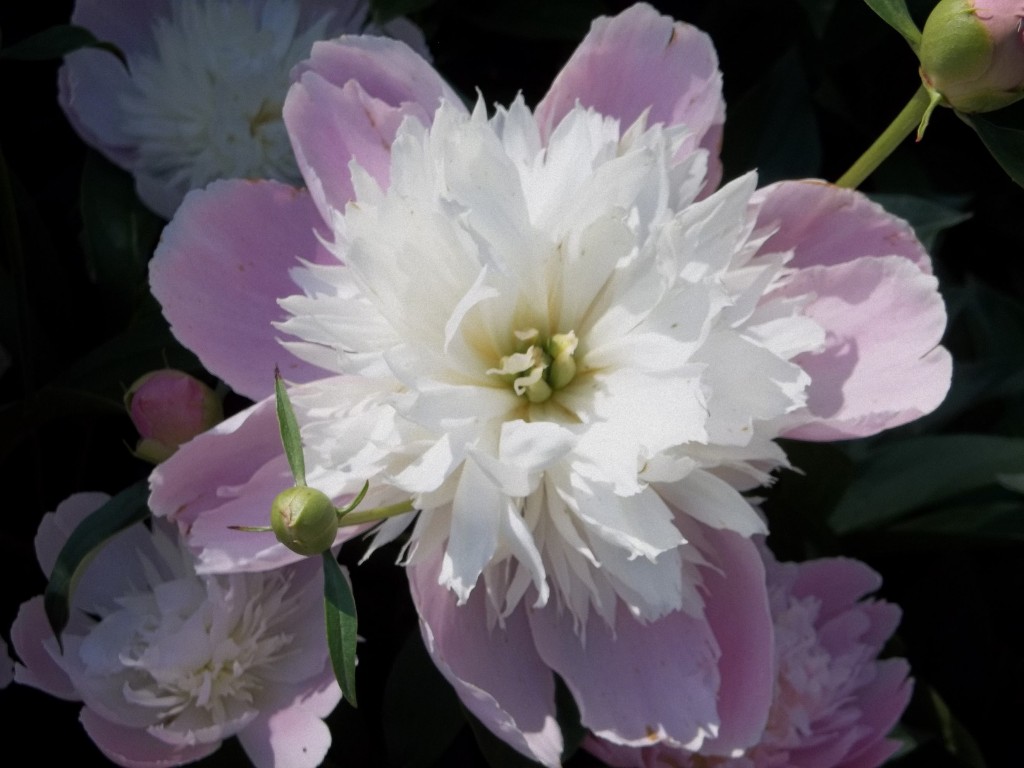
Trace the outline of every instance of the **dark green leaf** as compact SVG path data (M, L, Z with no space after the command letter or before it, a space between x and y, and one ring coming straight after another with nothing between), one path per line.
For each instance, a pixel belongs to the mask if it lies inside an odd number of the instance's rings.
M296 486L306 486L303 450L298 424L283 380L278 369L274 370L277 416L283 445Z
M791 49L779 59L749 91L730 109L723 149L723 159L726 165L726 175L731 178L752 169L757 169L760 183L764 184L781 179L815 177L820 175L820 142L818 128L805 76L796 49Z
M1024 439L978 435L951 435L914 438L877 448L858 469L856 476L831 516L830 521L836 531L843 533L891 524L911 512L948 499L962 493L998 483L998 475L1024 472Z
M396 658L385 687L383 707L383 730L390 764L402 768L429 768L440 758L466 723L457 697L449 684L439 672L424 648L419 632L413 630Z
M51 627L59 643L70 616L70 599L80 567L95 550L115 534L134 524L146 519L149 514L147 503L149 491L147 482L143 480L120 492L82 522L72 533L59 553L44 594L44 609Z
M986 505L956 506L921 515L888 528L887 531L953 538L962 545L968 541L987 543L996 542L1024 541L1024 499L1017 501L992 502Z
M890 212L907 220L911 225L927 250L933 251L937 236L944 230L950 228L971 218L971 213L944 205L936 201L912 195L902 194L874 194L869 196Z
M378 24L383 24L397 17L411 14L429 7L434 4L437 0L370 0L370 7L374 21Z
M972 768L986 768L986 763L978 746L973 737L953 714L943 699L934 688L929 687L928 692L935 716L938 721L943 741L947 751L958 758L965 767Z
M905 0L865 0L866 4L888 24L902 36L916 53L919 49L921 38L921 33L908 10Z
M1002 124L991 114L984 117L980 115L958 115L974 129L992 156L1017 185L1024 187L1024 129L1011 124ZM1011 110L1004 110L997 114L1001 115Z
M355 602L350 582L347 574L337 561L331 551L327 550L322 553L324 578L325 614L328 646L333 669L344 697L353 708L357 706L355 679L357 634L357 618Z
M38 61L58 58L81 48L94 48L106 51L117 57L127 67L126 58L119 48L111 43L98 40L90 31L75 25L58 25L49 28L0 51L0 58L25 61Z
M93 282L107 290L107 298L124 308L131 308L146 286L147 265L163 225L162 220L146 208L137 197L131 175L109 162L97 153L93 152L87 156L83 170L80 199L83 228L83 247Z

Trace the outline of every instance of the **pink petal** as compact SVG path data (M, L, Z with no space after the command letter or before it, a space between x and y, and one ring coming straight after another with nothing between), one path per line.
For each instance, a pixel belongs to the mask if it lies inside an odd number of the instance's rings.
M130 78L123 64L109 52L83 48L68 55L58 74L58 100L73 127L83 140L121 167L130 170L135 160L135 150L122 128L120 97L130 85ZM114 43L130 58L153 47L151 30L154 17L170 13L171 0L143 0L122 4L112 4L103 0L77 0L71 19L72 23L86 28L100 40Z
M84 707L80 714L80 719L85 730L101 751L116 764L130 768L162 768L190 763L212 754L220 747L220 742L184 747L172 746L150 735L145 729L132 728L112 723Z
M46 616L42 596L37 596L22 604L10 630L11 643L22 663L15 665L14 678L16 682L34 687L58 698L73 701L82 700L70 678L56 661L45 643L56 644Z
M530 613L531 624L541 656L566 682L578 702L583 724L594 734L613 743L643 747L668 739L677 744L704 745L716 754L752 745L761 737L772 695L772 628L760 555L750 541L731 532L713 531L695 523L690 539L704 538L702 550L714 565L702 572L707 593L704 620L679 611L650 624L640 624L620 604L614 631L593 615L585 628L585 644L574 631L571 620L559 617L553 605ZM718 738L709 735L718 727Z
M761 739L774 694L774 627L768 603L763 562L755 544L732 531L709 529L704 530L704 536L715 554L714 567L703 572L706 591L705 615L717 639L721 655L719 666L721 680L718 695L720 726L718 736L705 744L704 753L722 755L754 745Z
M709 37L694 27L659 14L649 5L638 3L613 18L603 17L595 20L589 33L556 78L549 91L537 106L536 114L546 136L577 103L619 119L624 129L650 108L649 123L686 124L694 133L680 151L688 152L699 146L709 151L708 183L704 190L709 193L717 187L721 177L719 154L725 111L717 55Z
M821 180L782 181L765 187L755 193L752 201L759 205L757 220L760 227L779 227L759 250L764 253L794 250L794 257L788 265L799 268L840 264L865 256L897 255L905 257L926 273L931 273L930 259L908 222L894 216L859 192L838 187Z
M466 605L458 606L453 594L436 583L440 564L436 560L407 567L413 599L420 615L420 625L426 647L439 670L452 685L462 702L486 727L517 750L546 766L559 766L563 744L560 730L555 719L554 680L550 671L537 655L523 608L519 608L505 619L504 625L489 629L483 587L473 590Z
M808 267L799 271L781 292L791 295L806 294L816 295L804 312L826 329L826 347L822 352L801 354L795 360L811 377L806 408L794 418L796 425L785 436L808 440L827 440L866 436L913 420L936 409L948 391L951 375L951 356L939 345L946 325L946 312L934 278L903 256L865 257L829 266Z
M331 744L331 732L322 719L330 714L341 699L341 693L329 662L318 682L304 683L304 687L311 689L295 696L292 702L269 713L265 706L259 716L237 735L247 754L257 768L280 766L292 766L296 768L315 768L323 761Z
M286 313L277 305L277 299L298 291L287 272L302 259L326 262L333 260L316 238L315 228L324 226L307 193L274 181L216 181L204 190L190 193L165 231L150 266L150 284L178 340L197 354L207 369L227 382L235 391L255 400L272 394L275 364L287 381L308 381L323 375L322 371L296 358L278 343L272 321L285 319Z
M297 66L293 72L294 83L287 96L283 112L298 163L321 214L329 222L331 209L341 211L353 195L349 166L353 159L383 185L387 184L390 160L390 146L404 117L414 116L428 126L442 98L458 105L461 101L429 63L404 43L387 38L369 37L344 37L338 40L319 42L313 45L311 58Z
M783 563L780 567L794 567L796 575L791 588L792 595L797 598L814 597L821 601L817 622L821 624L850 609L861 598L879 589L882 584L881 576L863 562L850 558L821 558L799 563Z

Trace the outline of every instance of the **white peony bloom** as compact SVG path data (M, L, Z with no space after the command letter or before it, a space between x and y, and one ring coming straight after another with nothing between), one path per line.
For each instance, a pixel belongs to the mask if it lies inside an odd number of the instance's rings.
M150 531L143 525L133 526L102 547L85 570L72 597L72 618L59 647L46 621L40 597L23 605L12 631L13 643L24 664L16 667L15 679L63 698L83 700L82 723L102 751L121 765L182 764L216 750L224 739L237 735L256 765L288 764L313 767L324 758L331 737L322 720L341 699L326 647L319 562L312 561L260 574L197 575L191 554L169 525L157 520ZM41 563L47 571L69 532L107 497L101 494L76 494L43 520L37 540Z
M392 147L390 185L385 189L354 165L355 201L332 214L336 265L306 265L291 274L306 294L279 302L293 316L278 327L299 340L284 343L298 356L349 377L306 384L293 395L304 425L311 484L333 491L356 490L366 480L412 499L420 512L405 556L419 563L444 549L440 581L465 601L481 576L496 617L511 612L533 584L539 606L554 598L583 623L592 608L611 624L619 597L639 619L651 621L678 609L701 612L697 566L704 561L673 523L679 509L709 525L750 535L764 526L739 491L758 485L786 458L773 442L788 414L803 408L809 377L792 358L823 346L824 330L800 312L806 299L769 297L788 278L787 253L754 255L772 231L755 231L754 174L747 175L703 200L706 152L676 153L686 136L684 127L647 126L644 117L624 131L616 120L576 106L544 142L534 116L520 99L489 119L481 103L471 115L445 103L429 128L407 119ZM393 539L410 522L408 516L383 523L377 542Z

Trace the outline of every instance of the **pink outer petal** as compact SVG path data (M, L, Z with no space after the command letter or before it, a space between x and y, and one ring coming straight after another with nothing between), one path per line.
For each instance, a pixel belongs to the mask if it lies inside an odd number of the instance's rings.
M775 568L795 568L795 576L790 591L795 598L816 597L820 602L817 623L822 624L848 610L861 598L879 589L882 584L881 575L859 560L838 557L818 559L799 563L775 564Z
M369 37L343 37L338 40L314 43L310 59L296 66L291 75L295 81L286 98L283 113L299 167L324 219L330 221L330 210L342 211L353 195L349 165L353 159L384 187L388 180L391 144L403 119L412 115L428 126L442 99L460 105L458 97L428 62L404 43L387 38Z
M549 91L537 106L536 115L546 136L577 103L621 120L623 129L634 122L646 109L650 109L649 123L686 124L695 135L683 145L682 151L690 151L699 146L709 151L708 181L704 192L709 193L717 187L721 177L719 154L725 112L717 56L710 38L694 27L659 14L649 5L638 3L613 18L602 17L593 22L590 32L556 78Z
M247 754L257 768L284 766L291 768L315 768L323 761L331 744L331 732L322 719L329 715L341 700L341 693L329 661L318 679L303 681L301 685L303 691L270 713L263 707L260 716L239 733L238 737Z
M58 100L72 125L85 142L97 149L117 165L130 171L135 159L135 151L122 129L120 97L130 85L130 78L124 66L109 52L84 49L68 54L58 74ZM154 17L170 15L171 0L139 0L129 3L111 3L106 0L78 0L70 21L89 30L100 40L115 43L129 59L136 54L149 51L153 47L152 28Z
M647 625L635 621L621 605L613 632L596 616L587 621L585 645L581 643L570 622L559 617L553 606L531 612L531 624L541 656L566 682L578 702L583 724L597 736L613 743L644 747L666 739L678 745L703 746L712 753L725 753L757 742L765 725L772 694L772 625L768 608L763 567L757 550L749 540L727 531L712 531L695 524L689 539L705 538L701 548L714 567L705 570L706 612L704 620L679 611ZM717 739L709 736L717 728Z
M12 645L23 664L15 664L15 682L34 687L58 698L74 701L81 699L71 680L54 658L44 643L53 641L53 634L46 617L42 596L37 596L22 604L10 630Z
M705 614L718 642L721 654L719 665L721 680L718 695L718 707L721 724L718 736L705 744L704 753L722 755L754 745L761 739L767 720L774 693L774 627L768 601L763 561L754 543L732 531L707 528L703 534L716 557L711 561L714 567L703 572L706 591Z
M197 557L199 572L257 571L266 570L297 562L302 557L278 543L272 533L245 532L229 529L231 525L269 526L269 512L274 496L293 482L281 444L274 400L269 398L231 418L182 446L171 458L156 467L150 476L150 507L155 515L166 517L177 524ZM355 534L347 527L343 537L348 538Z
M130 768L162 768L181 765L199 760L215 752L220 746L220 742L184 747L172 746L152 736L143 729L127 727L112 723L84 707L80 714L80 719L85 730L101 751L116 764Z
M452 685L462 702L486 727L517 750L546 766L559 766L563 744L560 730L555 719L554 680L552 674L536 653L524 610L519 608L506 618L504 626L488 627L484 590L476 588L465 605L457 606L455 596L437 583L438 565L436 561L407 567L413 599L419 613L421 630L427 650L441 672Z
M758 190L751 201L758 206L757 222L760 227L779 228L759 250L764 253L794 250L794 256L788 266L799 268L840 264L865 256L897 255L905 257L926 273L931 274L931 260L907 221L894 216L859 192L816 180L780 181Z
M309 381L324 375L321 370L298 359L278 343L272 322L287 317L277 304L277 299L298 292L287 271L299 265L299 259L321 262L334 261L315 236L315 228L324 226L307 193L275 181L216 181L204 190L189 193L163 235L150 266L150 285L178 339L196 353L207 369L227 382L234 390L256 401L273 393L273 372L276 364L287 381Z
M811 377L806 410L794 416L795 425L785 436L809 440L827 440L866 436L913 420L936 409L947 393L951 377L951 355L939 345L946 325L946 313L935 279L901 256L863 258L827 267L809 267L798 272L782 292L791 295L817 295L803 311L826 329L826 347L822 352L799 355L795 360Z

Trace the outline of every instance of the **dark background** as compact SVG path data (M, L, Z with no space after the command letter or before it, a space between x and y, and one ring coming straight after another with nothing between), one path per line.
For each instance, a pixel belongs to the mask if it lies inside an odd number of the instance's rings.
M997 475L1024 458L1024 194L993 161L968 125L942 109L920 145L908 140L862 188L911 220L930 245L951 318L947 340L958 365L950 398L937 414L878 439L837 446L786 446L805 474L786 473L767 497L774 549L790 559L842 553L866 560L885 576L882 596L903 606L904 620L890 650L910 659L918 685L902 731L916 747L894 763L901 767L1020 766L1019 728L1024 709L1024 530L1022 497L999 486ZM0 275L0 342L15 362L0 378L0 478L6 498L0 531L3 589L0 632L6 639L18 605L45 587L31 545L41 515L75 490L116 491L146 475L147 467L129 453L136 436L118 401L125 386L166 359L187 368L196 363L174 346L144 290L145 261L161 225L130 200L113 201L108 216L85 213L100 189L124 188L126 179L83 145L56 106L56 61L0 61L0 149L8 167L12 198L0 200L2 215L18 223L20 250L5 238ZM728 109L723 153L728 177L757 166L763 181L807 176L835 180L898 112L919 85L916 59L906 44L859 0L697 0L653 5L710 33L719 53ZM342 766L401 765L406 754L440 765L510 765L516 761L474 735L416 646L414 613L392 552L382 552L353 573L361 613L360 710L342 704L330 719L335 739L327 763ZM621 11L627 3L560 0L428 1L413 15L426 31L436 67L464 95L480 89L490 102L508 103L520 90L533 105L583 36L593 16ZM938 497L924 491L903 511L854 530L838 530L830 515L844 495L856 501L873 476L872 460L892 446L916 466L934 460L934 475L953 474L973 463L960 436L1006 438L988 476ZM39 764L105 764L76 722L78 705L52 699L33 689L12 686L0 694L8 735L32 727L31 756ZM0 3L0 46L5 47L70 18L72 2ZM134 256L114 271L92 244L104 221L114 227L126 210L138 225ZM403 676L423 697L406 702L385 683L398 658ZM210 765L245 765L241 748L231 742L206 762ZM936 450L914 454L919 436L931 437ZM920 24L932 3L909 3ZM594 764L581 753L569 765ZM359 552L342 555L353 564Z

